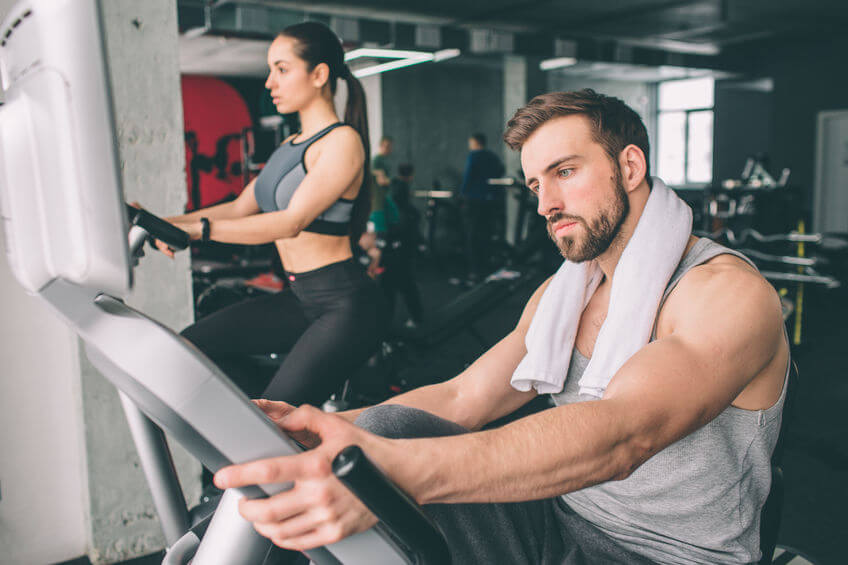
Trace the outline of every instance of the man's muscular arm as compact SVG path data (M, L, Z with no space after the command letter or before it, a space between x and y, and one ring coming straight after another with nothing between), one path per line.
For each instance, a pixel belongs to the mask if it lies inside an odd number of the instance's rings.
M655 453L709 422L764 375L781 383L787 359L779 306L774 290L758 274L738 266L704 267L690 273L677 291L676 303L666 305L665 323L671 332L637 352L614 376L603 399L554 408L516 421L499 429L453 437L383 442L375 445L374 459L406 490L421 503L519 501L554 496L610 480L625 478ZM779 386L755 402L765 408L778 399Z

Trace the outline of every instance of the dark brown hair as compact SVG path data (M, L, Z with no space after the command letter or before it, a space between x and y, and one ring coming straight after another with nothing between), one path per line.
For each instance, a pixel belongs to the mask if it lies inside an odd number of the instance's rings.
M534 131L549 120L559 117L571 115L584 115L592 125L593 139L603 147L612 161L617 164L620 153L627 145L634 144L642 150L646 161L646 177L650 183L650 173L648 161L649 151L649 142L646 128L640 116L620 99L596 93L592 88L577 91L548 93L534 97L527 105L518 109L507 125L503 138L507 145L514 150L519 150Z
M365 94L361 83L351 72L344 60L344 51L340 40L330 28L319 22L309 21L286 27L280 32L280 36L292 38L297 42L293 51L304 61L311 72L318 64L325 63L329 70L328 84L334 96L338 79L346 80L348 93L343 120L359 133L363 144L365 155L362 184L353 206L350 228L350 236L355 243L365 230L370 211L371 201L370 145Z

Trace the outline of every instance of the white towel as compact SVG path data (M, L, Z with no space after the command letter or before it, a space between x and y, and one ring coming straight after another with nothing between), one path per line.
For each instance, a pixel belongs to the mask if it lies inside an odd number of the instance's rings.
M598 336L590 362L579 382L581 393L601 398L608 383L624 363L650 340L656 314L665 289L680 261L687 245L692 225L692 212L688 205L660 180L654 176L651 192L638 224L615 269L607 316ZM534 387L541 394L561 392L565 381L581 315L604 275L595 260L577 263L566 260L556 273L543 294L525 338L527 352L511 378L511 384L516 390L527 391Z

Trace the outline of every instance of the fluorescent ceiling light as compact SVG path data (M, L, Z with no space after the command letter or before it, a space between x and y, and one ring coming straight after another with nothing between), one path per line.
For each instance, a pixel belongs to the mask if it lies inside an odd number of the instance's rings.
M352 74L358 78L372 75L425 62L438 62L458 56L460 53L460 49L445 49L432 53L428 52L379 48L358 48L345 54L345 61L349 62L360 58L395 59L394 61L372 65L353 70Z
M539 68L546 71L569 66L573 66L577 63L577 59L573 57L559 57L541 61Z
M454 48L452 49L445 49L437 51L433 54L433 62L438 62L442 61L459 56L461 53L459 49Z
M351 73L358 78L360 78L376 74L425 62L432 60L432 54L429 58L423 59L400 59L392 62L375 65L356 70Z
M426 57L432 59L432 53L420 51L402 50L379 48L358 48L345 54L345 61L351 61L361 57L380 58L402 59Z

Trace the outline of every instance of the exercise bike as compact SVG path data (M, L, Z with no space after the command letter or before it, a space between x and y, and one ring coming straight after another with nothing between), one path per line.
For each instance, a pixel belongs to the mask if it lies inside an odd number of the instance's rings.
M258 459L299 453L303 448L279 430L219 369L184 339L123 301L133 286L133 267L144 243L152 236L180 249L189 244L187 234L147 212L128 208L124 205L116 133L100 24L102 20L97 0L24 0L14 5L1 29L7 29L0 54L6 103L0 109L0 168L5 174L0 191L8 260L18 282L64 320L82 339L88 359L119 390L169 547L163 563L200 565L266 562L271 547L236 510L240 497L267 497L290 488L289 484L260 485L225 492L214 513L193 520L185 506L164 440L163 429L211 470ZM310 550L306 554L315 564L382 564L449 563L449 555L443 536L417 505L387 479L357 446L348 446L335 457L333 471L379 519L377 526L331 545Z

